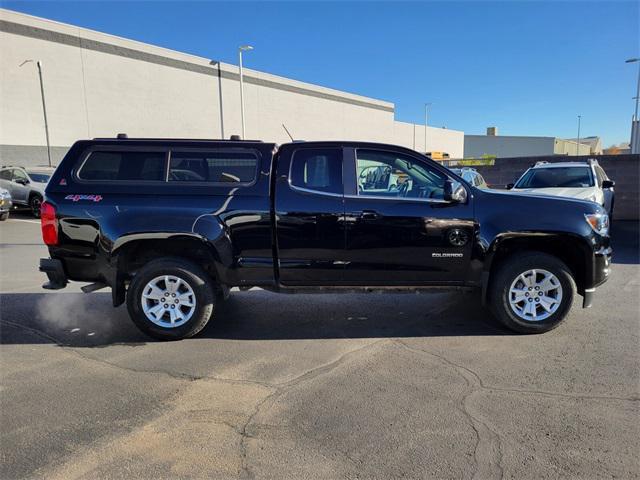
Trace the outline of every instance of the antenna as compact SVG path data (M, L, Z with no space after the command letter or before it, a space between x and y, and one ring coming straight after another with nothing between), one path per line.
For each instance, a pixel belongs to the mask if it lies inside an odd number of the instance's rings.
M295 141L293 137L290 133L288 129L287 128L283 122L282 126L293 143Z

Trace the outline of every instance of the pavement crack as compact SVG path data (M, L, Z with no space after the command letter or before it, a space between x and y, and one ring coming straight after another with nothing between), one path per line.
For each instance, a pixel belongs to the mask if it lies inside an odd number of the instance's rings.
M302 383L315 379L315 378L333 370L350 358L359 354L375 346L385 342L389 342L389 339L381 339L351 350L350 350L331 362L309 369L292 379L275 385L280 389L288 390Z
M500 392L518 394L547 396L573 399L638 402L640 397L623 397L574 393L568 393L510 387L500 387L486 384L478 373L466 367L453 362L444 356L421 348L412 347L401 340L396 338L395 342L410 351L420 354L428 355L443 364L453 369L457 374L463 378L471 390L463 397L461 404L463 413L468 417L477 439L474 455L476 463L476 470L473 479L496 478L502 478L504 473L502 466L502 444L500 435L481 419L479 414L473 412L473 408L470 403L473 396L481 391L492 392Z
M182 372L174 372L166 370L156 369L146 369L124 366L108 360L94 357L83 353L76 348L65 344L60 340L40 330L5 320L0 320L0 324L22 329L49 341L56 345L65 352L73 355L83 360L99 364L116 369L133 373L142 374L163 375L176 380L193 382L191 381L207 380L240 385L257 385L273 389L274 385L264 382L250 380L226 378L213 375L195 375Z
M276 389L257 404L254 410L240 429L239 432L241 439L239 448L241 460L241 469L240 478L250 480L256 477L248 461L248 455L247 440L255 437L250 433L250 429L258 415L267 411L277 402L280 397L299 385L315 379L336 369L346 361L351 358L358 355L375 346L385 342L390 342L390 339L380 339L355 349L350 350L334 360L323 365L309 369L303 373L288 381L269 386Z
M480 414L474 411L471 401L473 395L484 389L479 376L468 368L459 366L442 356L422 349L412 347L397 338L396 343L409 351L434 358L440 363L454 370L465 382L468 388L467 392L460 401L460 410L467 418L476 436L476 444L474 450L475 471L472 477L475 480L482 480L492 478L502 479L504 475L502 464L502 445L501 437L482 419Z

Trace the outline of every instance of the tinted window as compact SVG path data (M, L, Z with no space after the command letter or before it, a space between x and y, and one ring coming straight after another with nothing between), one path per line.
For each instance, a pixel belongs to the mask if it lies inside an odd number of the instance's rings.
M14 169L13 172L13 179L14 181L19 180L23 180L28 181L28 177L27 176L23 171L16 169Z
M11 170L7 169L0 171L0 179L7 180L11 180Z
M302 188L324 192L339 194L343 194L342 171L342 157L340 149L302 149L295 152L292 162L290 176L291 184Z
M250 183L255 180L258 160L255 154L250 151L242 152L188 152L172 151L169 175L169 181L186 182L238 183Z
M29 177L35 182L42 183L47 183L49 180L51 176L50 174L42 173L27 172L29 173Z
M98 181L164 181L165 160L166 154L162 152L116 151L93 151L82 167L78 175L80 179Z
M590 167L554 167L533 169L529 170L516 186L516 188L558 188L567 187L571 188L590 187L594 185Z
M475 177L474 177L473 173L466 171L461 175L463 179L472 185L476 185Z
M412 158L401 154L371 150L357 150L356 166L357 170L358 194L363 195L391 197L444 199L444 187L446 178L443 174Z

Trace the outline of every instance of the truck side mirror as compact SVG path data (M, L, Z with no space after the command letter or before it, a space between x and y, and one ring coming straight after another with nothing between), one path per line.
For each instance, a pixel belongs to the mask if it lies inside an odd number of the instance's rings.
M602 185L602 187L603 189L612 188L615 186L615 182L612 180L603 180Z
M28 184L30 182L26 179L22 178L18 178L14 181L17 183L23 185L23 186Z
M444 186L444 200L454 203L465 203L467 200L467 192L463 185L459 182L447 179Z
M514 187L514 183L509 183L506 185L506 189L509 190L513 188Z

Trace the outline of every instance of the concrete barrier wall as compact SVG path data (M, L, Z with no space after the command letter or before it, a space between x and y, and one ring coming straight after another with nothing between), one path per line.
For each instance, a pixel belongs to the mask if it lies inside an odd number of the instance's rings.
M475 167L493 188L505 188L507 183L513 183L528 168L538 161L560 162L565 161L585 161L590 158L596 158L609 177L616 182L615 191L615 206L614 215L616 219L635 220L640 220L640 155L635 155L603 155L575 156L568 158L564 156L532 157L498 158L493 166L481 166Z

